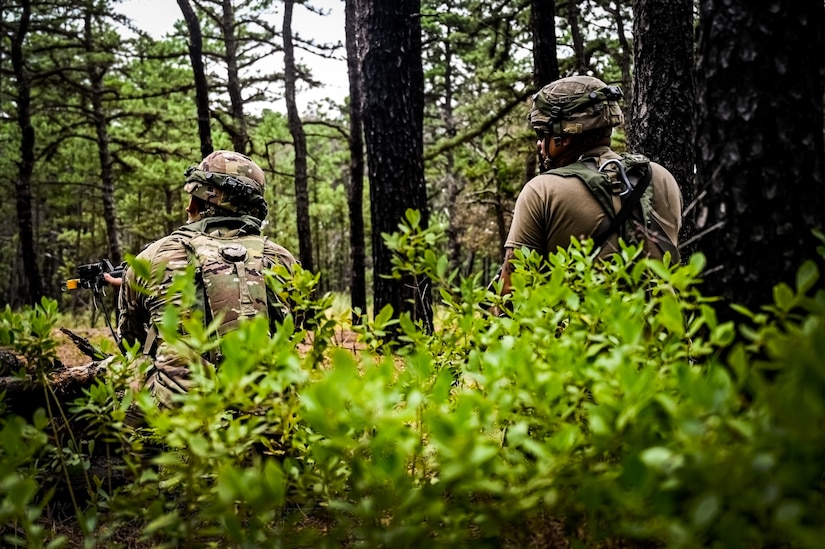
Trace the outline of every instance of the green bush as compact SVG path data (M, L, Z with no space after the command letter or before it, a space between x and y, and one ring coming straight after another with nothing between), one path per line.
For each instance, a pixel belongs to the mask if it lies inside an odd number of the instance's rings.
M339 321L325 313L333 298L314 295L317 277L299 270L295 277L275 272L272 287L301 311L298 330L290 318L271 338L264 320L249 322L222 340L225 363L216 371L193 366L196 387L171 409L158 409L146 394L135 395L150 428L132 433L121 422L132 395L120 391L117 380L104 381L71 409L94 427L77 436L104 438L135 450L155 448L150 460L125 456L132 480L119 488L96 482L98 497L77 513L89 526L83 530L88 544L111 538L115 529L131 524L148 545L255 546L545 546L565 540L577 546L651 544L673 547L815 547L823 535L825 432L825 293L813 262L801 265L794 288L778 285L772 303L757 313L744 310L739 324L717 322L714 299L701 295L702 256L694 256L686 266L644 260L637 248L625 247L612 263L594 260L590 243L576 244L544 261L535 254L517 253L512 296L500 297L476 277L460 278L432 250L443 236L439 227L421 230L412 214L399 233L388 236L400 274L431 278L437 295L435 331L429 334L405 316L396 320L388 309L358 329L363 350L342 349L333 344ZM3 500L2 523L34 547L49 541L37 523L48 498L39 490L34 458L48 443L46 414L39 414L32 424L4 415L0 481L15 488ZM9 311L0 329L4 345L20 340L38 361L49 354L45 339L42 350ZM175 344L198 354L211 345L209 334L193 320ZM389 348L385 336L392 325L400 334ZM136 367L127 356L121 368Z

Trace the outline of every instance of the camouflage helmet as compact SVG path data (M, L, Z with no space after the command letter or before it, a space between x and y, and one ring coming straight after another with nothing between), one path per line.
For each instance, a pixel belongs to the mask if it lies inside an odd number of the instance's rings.
M541 88L533 97L533 101L527 118L535 131L552 135L577 134L600 128L611 128L622 123L624 118L617 101L623 97L621 89L614 85L609 86L597 78L588 76L572 76L557 80Z
M219 150L213 152L204 158L199 165L186 168L184 191L201 199L210 204L229 211L253 216L262 220L267 216L267 205L264 198L265 176L260 167L248 157L240 153L226 150Z

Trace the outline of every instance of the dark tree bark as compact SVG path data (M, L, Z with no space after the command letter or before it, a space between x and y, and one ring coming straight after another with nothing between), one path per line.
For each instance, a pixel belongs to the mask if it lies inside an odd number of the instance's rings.
M708 259L705 277L705 292L754 309L771 302L772 287L782 281L793 283L795 273L804 260L815 256L816 241L810 230L825 226L825 162L823 148L823 64L825 12L822 0L702 0L700 10L697 82L697 187L706 194L700 202L708 216L698 246Z
M572 42L571 46L573 50L573 60L574 64L573 69L576 74L587 74L589 69L588 58L585 49L585 44L583 34L580 25L581 19L580 4L583 0L567 0L565 7L565 18L570 29Z
M34 166L36 134L31 121L31 79L24 61L23 45L30 28L31 16L31 1L23 0L21 15L11 46L11 59L16 81L17 101L17 121L21 131L20 153L21 157L18 167L18 173L15 183L17 221L20 240L20 249L28 285L21 298L21 302L38 303L43 295L43 289L36 250L32 205L31 180Z
M625 105L632 105L632 77L633 55L632 47L625 32L625 26L626 20L622 9L626 6L624 1L606 2L604 9L612 16L616 26L619 49L614 54L616 61L619 65L622 75L622 85L625 95ZM634 29L634 32L642 32L643 29ZM633 22L637 21L634 17Z
M293 140L294 152L294 181L296 200L296 208L297 226L299 241L299 259L304 269L313 271L312 234L309 211L307 163L307 146L305 132L299 115L295 97L297 74L295 64L291 25L294 4L294 0L286 0L283 23L284 60L285 66L284 78L288 125Z
M208 85L203 60L203 43L201 27L199 20L188 0L177 0L189 32L189 42L188 49L194 77L198 126L198 133L200 141L201 156L205 158L213 151L213 146L211 134Z
M234 150L245 154L249 152L248 147L249 140L246 119L244 113L238 59L238 46L235 15L232 0L222 0L222 13L221 30L223 34L227 68L227 82L233 125L230 129L231 137Z
M420 211L423 227L428 225L428 211L423 170L423 110L424 104L420 17L420 0L364 0L358 3L361 8L358 19L360 29L363 33L362 78L364 85L364 123L370 185L373 254L374 262L374 307L377 314L385 305L391 305L396 313L410 312L414 319L423 321L428 330L432 328L432 315L429 280L394 279L385 277L392 272L392 254L383 241L382 233L396 232L407 208Z
M694 55L693 50L693 0L634 0L634 49L635 67L629 122L627 126L628 148L664 165L674 176L680 187L685 205L691 203L695 196L693 144L694 140L694 108L695 88L693 78ZM686 216L680 238L684 243L693 233L692 217ZM692 248L682 249L682 256L688 258Z
M531 25L533 41L533 59L534 63L533 82L537 90L543 86L559 78L559 67L557 53L557 40L555 30L556 26L555 19L556 13L555 0L531 0Z
M450 222L445 231L447 239L447 251L450 262L450 270L461 267L461 243L460 238L463 233L462 226L456 221L459 217L458 199L464 189L463 175L456 170L455 154L453 149L448 149L443 152L443 167L439 166L440 175L436 181L436 185L442 189L443 207L446 211ZM454 139L458 134L454 109L455 101L455 86L454 67L456 55L452 43L454 33L456 29L448 20L443 26L443 30L438 39L441 44L441 61L443 68L443 83L440 91L441 99L438 103L439 114L444 126L444 135L449 139Z
M114 194L114 180L108 130L109 121L103 103L103 97L105 92L103 80L109 68L105 62L99 63L92 61L98 49L95 45L95 38L93 32L93 19L96 15L87 9L84 18L84 36L83 41L85 50L89 54L86 69L90 85L89 96L92 106L92 117L96 135L96 141L100 166L101 187L103 206L103 214L107 229L107 236L109 247L108 256L115 266L121 262L121 250Z
M555 0L531 0L531 23L533 50L533 82L536 92L545 85L560 78L557 50L556 23L556 11ZM537 151L533 151L525 157L525 183L535 176L540 163ZM499 223L504 224L504 217L497 212L496 218ZM500 241L502 254L503 254L506 235ZM496 207L502 206L500 198Z
M366 289L366 266L365 233L363 213L364 146L363 142L362 97L360 78L360 60L358 56L356 25L357 0L345 0L345 15L346 47L350 102L349 134L350 168L348 192L349 225L350 229L351 286L350 288L353 323L361 323L361 317L356 312L357 308L364 316L367 312Z
M103 379L106 372L105 366L101 366L100 362L90 362L81 366L67 367L57 364L55 369L43 374L31 372L25 377L10 375L0 372L0 393L4 393L4 403L7 408L8 412L25 417L29 417L39 408L46 408L47 404L46 398L48 393L44 390L44 383L48 383L51 387L56 403L66 407L73 401L83 395L83 390L91 387L98 379ZM7 363L16 358L3 350L3 361ZM19 360L14 371L19 371L23 366L23 360Z

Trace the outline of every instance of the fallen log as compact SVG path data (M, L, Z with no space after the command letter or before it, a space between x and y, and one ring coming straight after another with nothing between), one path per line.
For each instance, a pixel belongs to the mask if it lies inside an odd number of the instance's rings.
M0 378L0 393L5 393L2 401L5 407L5 413L12 413L28 418L39 408L47 408L47 399L53 394L53 400L62 405L68 403L83 395L83 389L91 387L106 371L105 364L95 361L80 366L66 367L57 361L54 369L41 374L28 371L24 362L17 357L17 367L6 371ZM1 360L7 365L11 359L6 356ZM8 351L2 351L0 354L9 355Z

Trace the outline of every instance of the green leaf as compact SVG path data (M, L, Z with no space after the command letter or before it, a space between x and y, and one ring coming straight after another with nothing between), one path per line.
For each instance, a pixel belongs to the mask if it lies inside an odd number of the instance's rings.
M658 446L660 447L652 447L641 452L640 457L641 461L650 467L662 470L667 462L673 459L674 454L669 448Z
M196 433L188 439L188 448L191 452L193 454L200 457L208 457L210 450L209 444L205 436L198 433Z
M786 312L795 306L795 295L792 289L786 283L778 283L773 289L773 296L775 305L782 311Z
M819 271L817 265L811 260L806 260L797 271L796 282L797 293L800 295L806 294L814 285L819 278Z
M693 507L692 516L692 520L693 524L701 528L706 527L717 515L720 507L719 498L713 494L704 494L698 498Z
M149 536L166 530L170 530L181 522L178 510L172 510L172 511L157 517L144 527L143 532L143 536Z
M676 335L684 335L684 320L680 306L676 297L672 295L666 295L661 302L661 309L659 315L660 322L670 331Z

